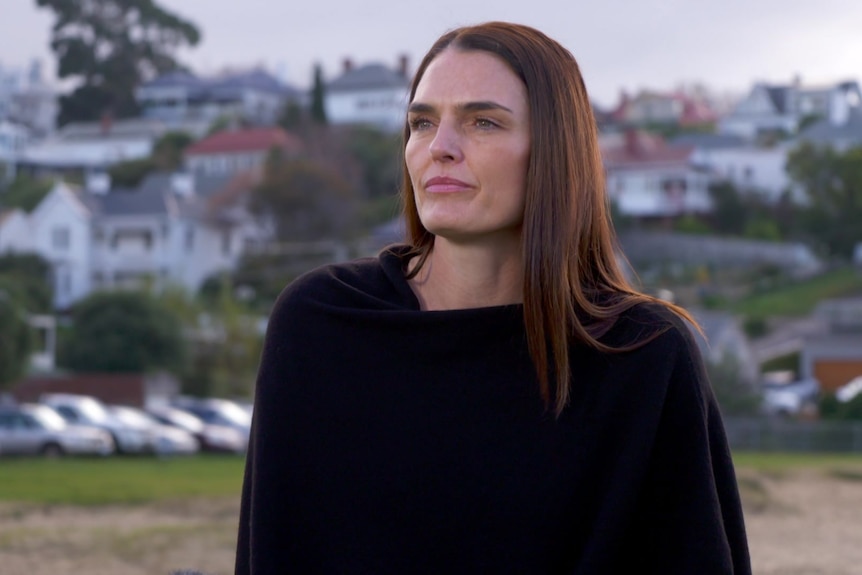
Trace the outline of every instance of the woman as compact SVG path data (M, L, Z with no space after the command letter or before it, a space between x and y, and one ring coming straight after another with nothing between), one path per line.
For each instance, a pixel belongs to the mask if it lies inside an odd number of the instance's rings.
M750 573L741 506L719 412L682 310L634 291L617 267L594 119L577 64L569 52L537 30L503 22L456 29L442 36L424 58L413 81L405 133L404 200L408 245L390 247L377 257L317 269L294 282L281 295L273 311L257 383L254 423L245 474L236 573L567 573Z

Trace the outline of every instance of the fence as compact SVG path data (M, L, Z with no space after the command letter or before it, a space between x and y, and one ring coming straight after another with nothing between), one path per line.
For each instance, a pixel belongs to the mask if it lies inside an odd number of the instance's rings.
M862 422L816 421L799 421L767 418L755 419L726 418L724 422L731 448L736 450L801 452L853 452L862 454Z

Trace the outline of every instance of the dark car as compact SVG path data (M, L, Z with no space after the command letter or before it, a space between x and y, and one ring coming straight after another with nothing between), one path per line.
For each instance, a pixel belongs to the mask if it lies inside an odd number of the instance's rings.
M164 424L174 426L184 430L194 435L200 444L202 452L243 453L246 449L248 440L246 434L242 431L230 426L206 423L191 412L167 405L149 406L146 411L154 418Z

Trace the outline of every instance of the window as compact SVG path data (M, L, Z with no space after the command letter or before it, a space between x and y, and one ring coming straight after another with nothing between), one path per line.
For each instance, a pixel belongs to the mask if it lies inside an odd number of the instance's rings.
M230 230L223 230L221 236L221 247L223 255L229 255L231 247L231 235Z
M70 244L70 230L66 227L56 227L52 229L51 241L52 247L61 250L65 250L69 248Z
M194 244L194 228L190 227L186 229L185 240L185 249L189 251L193 250Z

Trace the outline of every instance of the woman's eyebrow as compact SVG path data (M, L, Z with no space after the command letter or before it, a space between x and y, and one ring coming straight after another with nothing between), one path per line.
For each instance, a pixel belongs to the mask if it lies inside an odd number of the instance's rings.
M501 110L510 113L514 113L511 109L503 105L493 101L476 101L459 104L455 107L458 112L473 112L480 111ZM432 105L420 102L412 102L408 109L408 113L434 113L437 109Z

